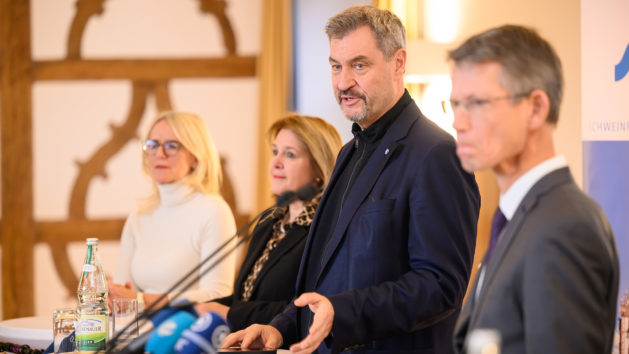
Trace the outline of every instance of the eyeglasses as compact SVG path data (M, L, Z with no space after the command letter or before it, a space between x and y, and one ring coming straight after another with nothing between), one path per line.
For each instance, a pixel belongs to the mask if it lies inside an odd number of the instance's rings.
M155 155L161 146L163 152L165 156L170 157L174 156L181 149L182 145L179 141L171 140L166 141L162 143L153 139L149 139L144 142L142 146L142 150L146 153L150 155Z
M472 98L467 99L465 102L457 100L448 100L442 101L442 107L444 114L449 112L448 108L450 108L452 112L462 109L467 112L471 114L480 112L487 106L491 103L501 100L508 99L516 100L525 97L529 95L526 93L522 93L518 94L510 95L484 99Z

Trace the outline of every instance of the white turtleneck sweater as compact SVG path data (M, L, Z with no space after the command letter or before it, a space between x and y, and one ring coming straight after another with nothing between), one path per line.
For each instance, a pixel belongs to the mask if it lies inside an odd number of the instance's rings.
M134 290L149 293L164 293L177 281L198 264L235 233L236 229L233 215L228 205L220 196L203 194L180 182L158 185L161 201L159 207L151 213L147 214L132 213L126 221L121 238L121 251L114 279L115 283L124 284L130 280ZM179 298L185 298L191 301L206 301L231 294L236 266L236 257L233 253L205 275ZM205 268L213 262L209 261Z

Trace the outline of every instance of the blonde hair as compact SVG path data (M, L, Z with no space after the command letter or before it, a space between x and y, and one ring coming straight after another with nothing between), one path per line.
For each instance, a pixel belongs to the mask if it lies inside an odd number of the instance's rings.
M328 185L335 163L338 153L342 145L341 138L336 128L321 118L315 117L292 114L277 121L271 126L268 132L268 137L271 143L282 129L288 129L298 137L301 142L305 145L309 154L314 176L320 180L319 185L323 190Z
M181 181L202 193L219 195L222 181L222 171L218 152L206 126L201 118L194 114L182 112L168 111L159 113L153 122L145 138L148 139L153 128L159 121L165 121L173 131L178 140L182 145L196 160L197 164ZM152 180L153 193L148 197L138 201L138 213L149 213L159 206L160 197L156 182ZM147 155L142 153L143 171L150 177L151 173Z

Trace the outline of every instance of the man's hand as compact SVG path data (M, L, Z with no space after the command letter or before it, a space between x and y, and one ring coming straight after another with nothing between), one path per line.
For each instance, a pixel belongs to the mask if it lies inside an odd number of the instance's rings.
M334 309L331 303L326 297L316 293L304 293L294 301L295 305L301 307L308 305L310 309L314 314L313 322L309 329L309 334L304 340L291 346L290 349L292 353L311 353L315 351L323 340L328 336L332 329L334 317Z
M252 348L256 349L261 348L266 348L277 349L283 344L283 338L279 331L274 327L267 325L254 324L243 330L238 331L227 336L221 345L221 348L237 347L246 348Z

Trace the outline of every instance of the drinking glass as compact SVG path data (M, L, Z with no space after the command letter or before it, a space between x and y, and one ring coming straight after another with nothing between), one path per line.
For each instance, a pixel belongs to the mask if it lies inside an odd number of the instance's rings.
M60 308L53 311L53 333L54 353L74 352L76 348L74 333L75 329L75 325L77 318L77 313L75 308Z
M119 343L130 342L135 338L138 337L138 328L137 317L138 313L137 300L135 299L123 298L119 298L112 301L113 336L115 336L128 325L132 324L119 338Z

